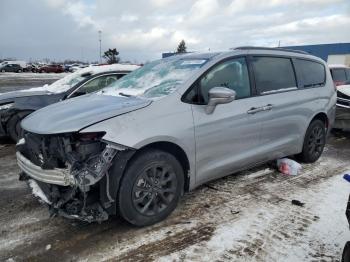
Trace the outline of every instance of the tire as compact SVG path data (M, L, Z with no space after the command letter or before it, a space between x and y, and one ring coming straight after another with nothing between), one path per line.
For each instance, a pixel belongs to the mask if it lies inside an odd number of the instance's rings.
M5 73L6 72L3 68L1 71L1 72Z
M18 70L17 73L21 73L22 71L23 70Z
M148 226L164 220L176 207L184 188L184 172L178 160L172 155L166 152L160 150L150 149L142 152L135 157L128 166L122 179L118 195L117 207L120 215L128 222L136 226Z
M308 128L304 139L303 148L302 152L298 155L297 154L297 159L305 163L313 163L317 161L321 155L323 151L326 141L326 130L324 122L320 120L316 120L312 121Z
M342 255L342 260L340 261L345 262L350 262L350 241L349 241L345 244Z
M19 112L12 116L7 123L7 131L10 137L14 142L18 142L18 141L21 137L22 130L20 124L23 119L32 112L30 111L21 111L23 112Z

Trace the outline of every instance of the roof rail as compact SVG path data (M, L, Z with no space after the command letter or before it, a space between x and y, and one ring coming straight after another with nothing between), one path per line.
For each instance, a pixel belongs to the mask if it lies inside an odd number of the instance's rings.
M232 48L230 49L237 50L266 50L279 51L290 52L304 54L309 54L309 53L304 51L291 49L286 48L272 47L262 47L246 46L242 46L240 47Z

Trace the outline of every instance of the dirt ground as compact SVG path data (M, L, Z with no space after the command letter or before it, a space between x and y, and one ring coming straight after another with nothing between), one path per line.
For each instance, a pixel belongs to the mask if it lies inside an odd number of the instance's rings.
M18 181L18 170L15 158L15 146L6 140L0 140L0 261L154 261L339 261L344 244L350 237L349 229L345 215L345 209L350 190L350 185L341 176L350 169L350 133L338 132L330 137L324 153L320 160L313 164L304 164L302 173L297 176L287 176L280 174L273 168L265 165L220 179L200 187L184 196L174 213L164 221L153 226L138 229L117 218L113 218L101 224L86 224L61 218L50 218L47 208L32 196L25 183ZM291 204L291 200L298 200L304 203L303 207Z

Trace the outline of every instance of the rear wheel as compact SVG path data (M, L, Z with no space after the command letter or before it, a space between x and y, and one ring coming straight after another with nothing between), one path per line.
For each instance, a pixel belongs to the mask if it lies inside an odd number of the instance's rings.
M308 163L312 163L318 160L322 153L326 142L326 130L324 122L320 120L316 120L312 121L307 130L304 140L303 149L301 153L296 157L303 162Z
M7 131L11 139L16 142L21 138L22 129L20 125L21 121L28 115L32 112L30 111L21 111L23 112L19 112L12 116L7 123Z
M184 175L182 167L176 158L172 155L166 152L152 149L143 152L137 156L132 160L123 177L120 187L118 201L119 212L123 218L133 225L140 226L145 226L154 224L166 218L176 207L182 192L184 184Z
M2 72L4 72L2 73L6 72L3 68L1 71Z

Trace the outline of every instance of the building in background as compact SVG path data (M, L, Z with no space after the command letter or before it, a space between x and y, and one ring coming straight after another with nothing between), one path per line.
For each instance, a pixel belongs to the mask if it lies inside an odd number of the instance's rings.
M336 43L332 44L324 44L312 45L290 46L286 46L282 48L286 48L298 50L305 51L320 58L324 60L329 64L340 64L350 66L350 43Z

